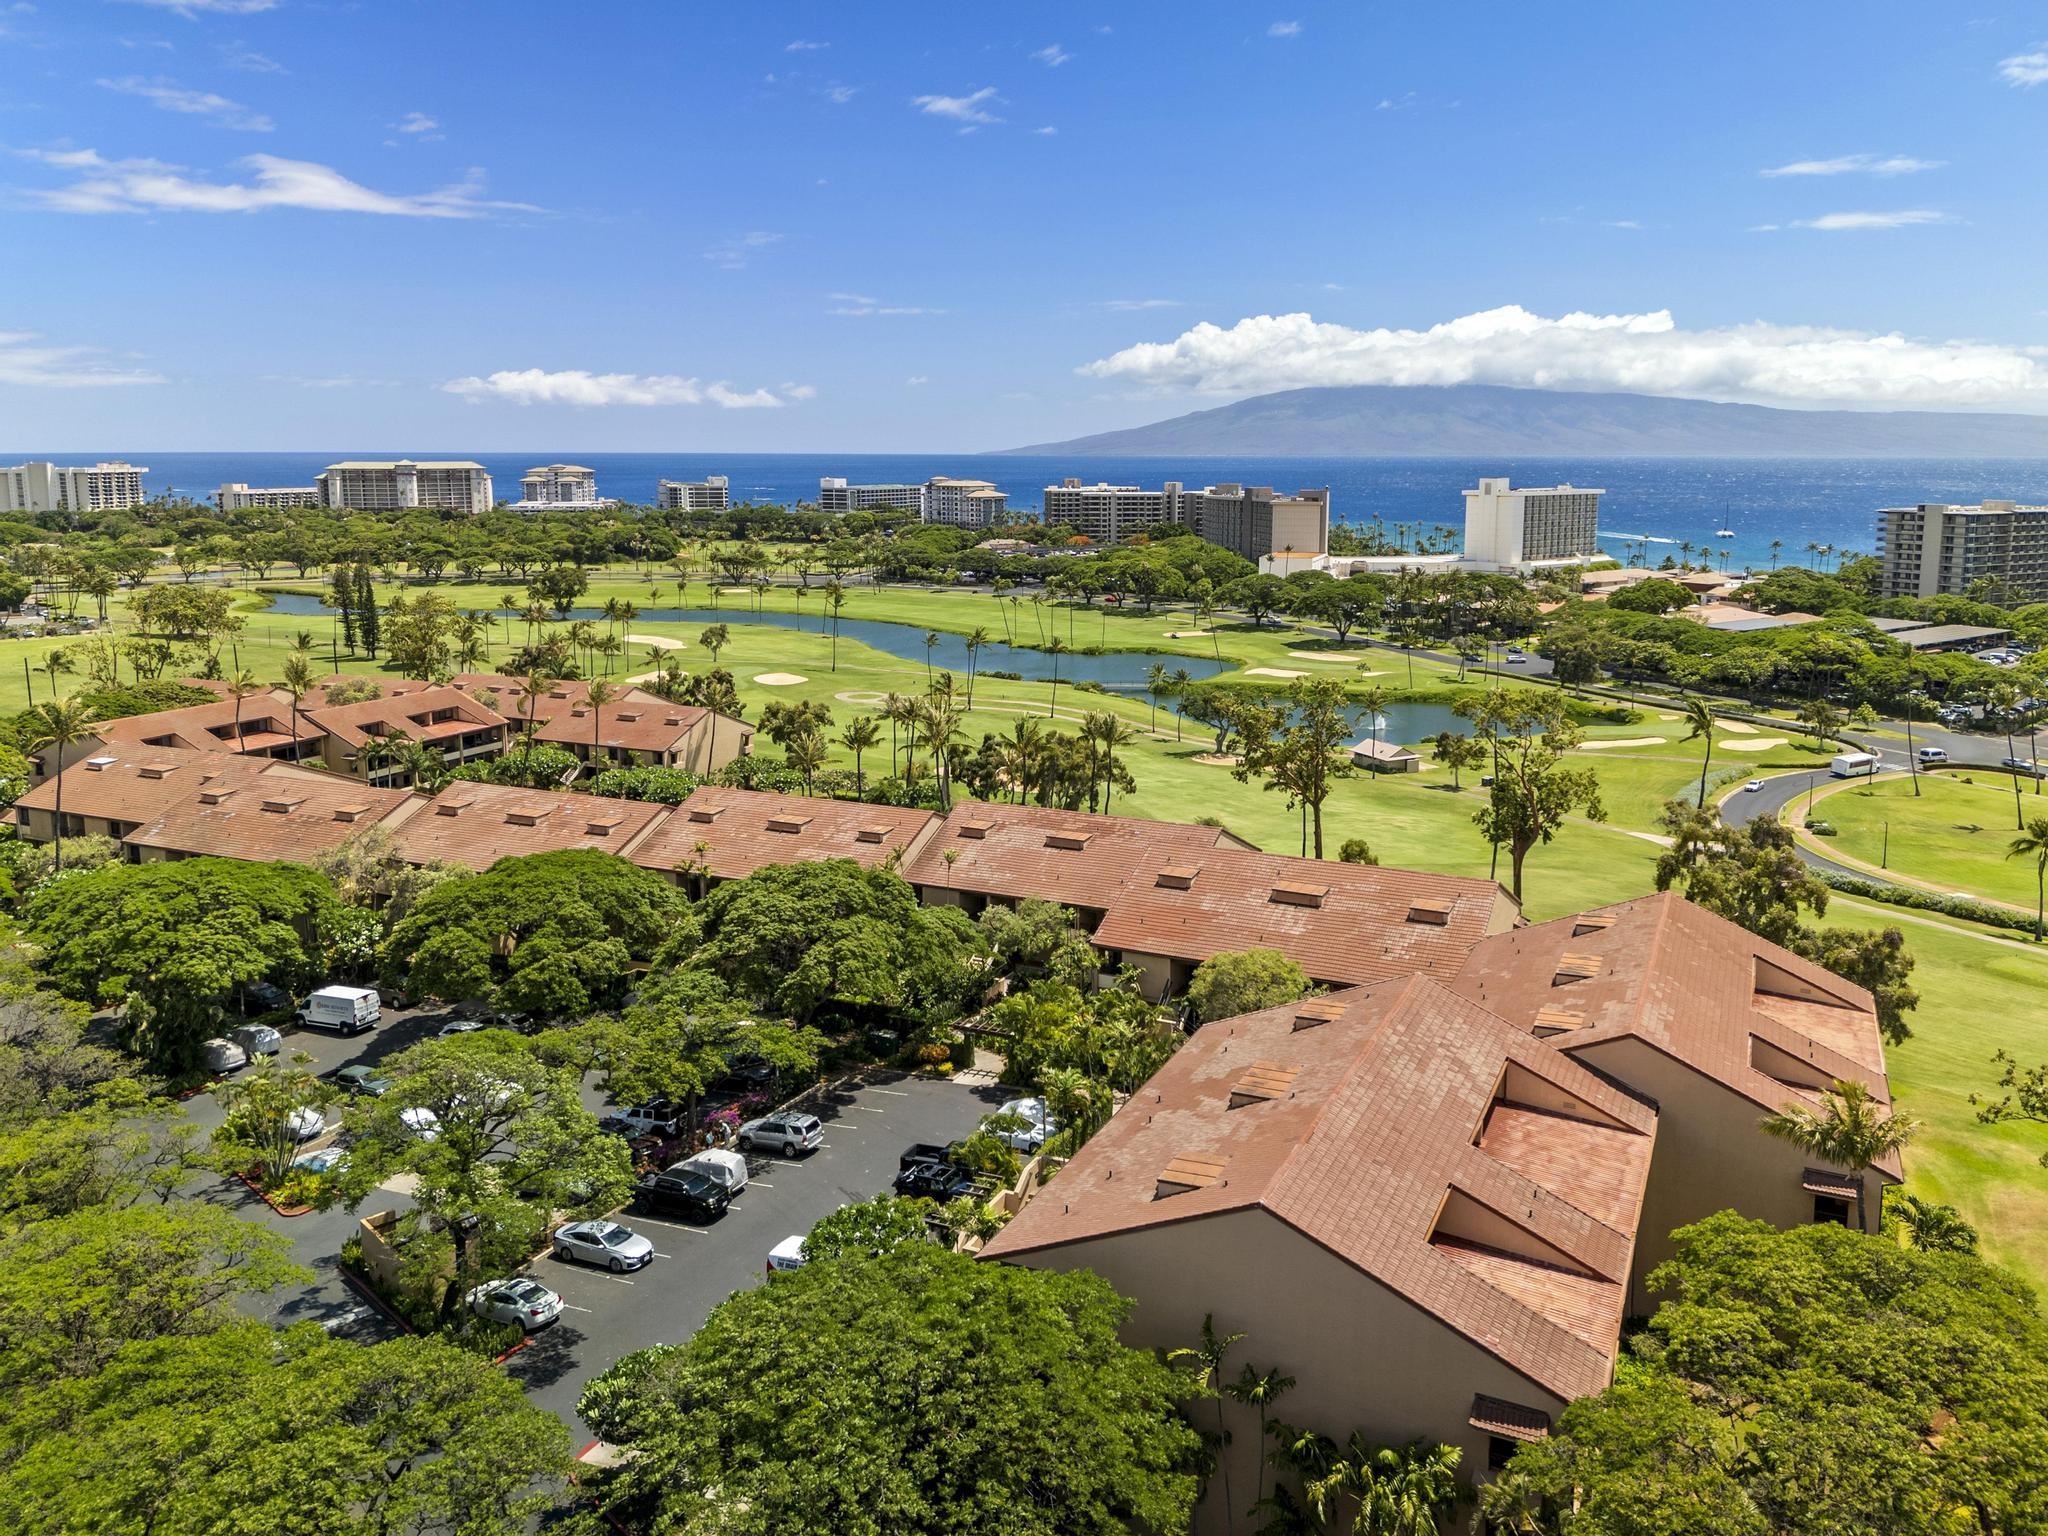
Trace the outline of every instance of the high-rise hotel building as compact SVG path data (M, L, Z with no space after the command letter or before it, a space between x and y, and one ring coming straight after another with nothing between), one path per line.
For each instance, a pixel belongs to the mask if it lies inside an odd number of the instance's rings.
M316 480L321 506L366 511L378 511L428 508L478 514L490 511L493 504L491 477L481 464L470 461L398 461L346 461L329 466Z
M730 503L728 476L709 476L701 482L689 482L664 479L659 482L657 504L660 509L693 512L721 512L729 509Z
M1288 497L1270 488L1226 483L1189 490L1181 482L1167 481L1159 491L1102 483L1087 485L1070 478L1044 489L1044 519L1049 526L1068 526L1097 544L1111 544L1161 524L1182 524L1204 538L1254 561L1271 554L1317 555L1327 551L1330 504L1328 489L1303 489Z
M1568 564L1599 558L1598 529L1599 501L1605 490L1562 485L1553 487L1512 489L1508 477L1481 478L1476 489L1465 491L1465 528L1462 564L1469 568L1505 571L1524 570L1543 564Z
M143 505L146 499L141 482L147 469L121 461L101 462L92 466L66 467L47 461L35 461L0 469L0 512L81 512L126 510Z
M851 484L843 477L824 477L820 481L819 508L827 513L887 510L915 512L923 522L977 529L1001 523L1007 516L1007 496L988 481L935 475L924 483L880 484Z
M568 464L550 464L529 469L522 478L522 506L538 508L574 507L592 507L604 504L598 494L594 470L588 467Z
M2048 506L2027 506L1996 500L1974 505L1927 504L1882 509L1878 515L1878 554L1881 564L1879 593L1883 597L1928 597L1944 594L1966 595L1981 581L1999 585L1998 601L2010 604L2048 600Z

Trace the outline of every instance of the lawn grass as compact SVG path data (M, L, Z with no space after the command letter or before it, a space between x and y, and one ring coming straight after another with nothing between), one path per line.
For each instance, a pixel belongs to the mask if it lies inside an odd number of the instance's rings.
M1838 830L1827 846L1848 856L1943 890L2005 902L2033 911L2036 901L2035 866L2031 858L2009 860L2004 856L2015 833L2015 805L2010 776L1943 772L1920 775L1918 799L1910 776L1859 783L1837 789L1817 802L1815 814ZM2035 794L2035 785L2022 782L2019 810L2027 819L2048 815L2048 794Z

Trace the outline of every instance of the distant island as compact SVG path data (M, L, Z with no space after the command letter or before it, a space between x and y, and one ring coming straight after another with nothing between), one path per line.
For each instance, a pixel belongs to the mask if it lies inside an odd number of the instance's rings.
M1133 428L1005 450L1009 454L1120 457L1233 457L1288 458L1412 456L1576 456L1949 458L2048 457L2048 416L1967 412L1799 410L1622 393L1588 393L1477 385L1452 386L1363 386L1306 388L1267 394Z

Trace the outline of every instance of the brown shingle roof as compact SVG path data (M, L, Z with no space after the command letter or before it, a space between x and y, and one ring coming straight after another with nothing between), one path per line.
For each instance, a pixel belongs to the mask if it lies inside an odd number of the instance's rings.
M850 858L869 868L907 857L940 820L932 811L705 786L701 786L630 855L635 863L662 872L698 864L697 844L705 844L710 875L719 879L742 878L765 866L835 858ZM771 830L771 820L791 830Z
M653 803L457 780L444 787L425 807L395 831L399 855L417 865L444 862L479 871L505 857L589 847L631 856L640 840L671 808Z
M96 734L105 742L135 744L155 742L188 749L222 753L266 751L293 740L291 696L281 690L271 690L242 699L240 707L241 744L233 739L238 707L232 699L105 721L95 727ZM325 734L302 708L298 717L297 738L302 744L316 741Z
M634 690L636 697L606 703L597 710L594 723L588 701L573 701L552 715L535 732L539 741L588 747L592 742L594 729L597 743L601 748L663 753L678 749L704 722L711 712L698 706L669 703ZM516 697L505 706L516 711L522 706ZM749 730L727 717L722 724Z
M63 807L66 815L131 822L144 821L222 763L220 752L114 743L63 770ZM54 812L57 800L57 781L53 776L17 798L16 806Z
M1863 1081L1886 1103L1889 1093L1873 1001L1867 991L1685 900L1673 891L1485 938L1473 948L1453 987L1523 1028L1561 1024L1557 1009L1573 1009L1582 1021L1550 1039L1568 1053L1622 1038L1635 1038L1774 1113L1837 1078ZM1758 1069L1759 1060L1797 1064L1800 1081ZM1896 1176L1895 1159L1884 1168Z
M1217 828L989 802L957 805L903 871L914 884L976 893L1006 899L1039 898L1090 911L1101 911L1111 904L1138 862L1149 859L1158 864L1202 862L1202 856L1217 848L1227 835ZM1088 834L1080 848L1049 846L1049 839L1075 833ZM949 867L944 856L955 849L960 855Z
M320 726L350 746L361 747L373 735L428 740L506 724L504 716L489 709L463 691L450 685L429 685L354 704L322 707L304 712ZM452 709L457 717L445 723L429 723L424 717Z
M527 702L522 693L525 679L517 676L479 673L457 673L449 681L472 696L488 692L497 695L497 710L516 725L524 725L528 718ZM532 718L537 724L550 721L575 707L587 704L588 684L585 680L547 680L547 690L532 703ZM618 695L619 702L658 706L663 703L654 695L638 688L625 688ZM588 722L586 718L583 740L588 740Z
M1051 1191L1031 1202L983 1252L1003 1258L1247 1207L1262 1208L1490 1352L1549 1392L1568 1398L1599 1390L1610 1380L1656 1118L1653 1112L1543 1043L1424 976L1339 993L1337 1018L1297 1031L1294 1005L1205 1025L1074 1158ZM1249 1071L1295 1073L1282 1096L1232 1099ZM1215 1168L1214 1181L1165 1187L1165 1169Z
M169 781L177 789L156 814L124 839L128 845L252 861L308 862L365 827L381 824L396 829L419 810L424 801L409 791L371 788L352 778L276 763L217 754L204 772L174 773Z

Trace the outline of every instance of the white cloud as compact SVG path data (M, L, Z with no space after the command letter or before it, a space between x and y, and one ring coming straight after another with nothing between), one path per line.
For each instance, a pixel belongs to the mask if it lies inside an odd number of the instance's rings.
M1072 55L1062 49L1058 43L1054 43L1030 53L1030 58L1051 67L1056 67L1069 61Z
M452 379L440 386L443 391L474 401L500 400L522 405L568 405L577 407L715 405L728 409L777 408L784 402L765 388L741 392L718 380L707 384L694 377L624 373L595 374L581 369L552 371L533 368Z
M1812 219L1791 221L1791 227L1828 231L1849 231L1880 230L1955 222L1951 215L1935 210L1914 209L1889 211L1849 211L1829 213Z
M1046 125L1031 130L1034 135L1041 136L1055 136L1058 132L1057 126Z
M391 194L364 187L327 165L260 154L239 161L252 173L249 182L218 182L192 177L181 167L150 159L109 160L94 150L24 150L17 153L48 166L84 173L68 187L31 190L27 195L41 206L58 211L92 214L158 212L248 213L279 209L456 219L478 218L495 211L538 211L528 204L484 199L482 173L474 170L460 183L421 194Z
M906 379L906 386L911 387L923 386L929 382L929 375L914 375Z
M814 385L785 381L779 386L782 396L786 399L802 401L815 398L817 391Z
M1628 231L1639 231L1644 227L1640 221L1632 219L1603 220L1604 227Z
M238 42L221 46L222 61L230 68L252 73L288 73L285 67L261 53Z
M40 388L84 388L160 384L166 381L154 371L113 367L102 361L100 349L50 344L34 332L0 330L0 385L19 385Z
M752 254L764 248L780 242L784 237L778 232L756 230L729 237L702 253L705 259L713 262L724 270L739 270L745 268Z
M793 41L786 45L785 52L800 53L824 50L831 46L828 42L814 41L799 39Z
M1824 176L1863 174L1886 177L1915 173L1940 168L1946 162L1894 155L1882 157L1867 152L1825 159L1796 161L1760 170L1759 175L1770 178Z
M834 303L827 313L837 316L859 317L878 316L915 316L944 314L945 310L923 306L884 304L873 296L844 292L834 292L825 296Z
M1163 298L1143 298L1141 299L1114 299L1103 302L1101 307L1113 311L1137 311L1179 307L1181 301Z
M435 134L440 126L437 120L430 115L417 111L411 111L404 115L397 123L390 125L394 131L409 135L424 135Z
M127 0L127 2L172 12L190 20L200 13L232 15L248 15L269 11L276 7L278 0Z
M1445 385L1476 383L1567 390L1615 390L1665 395L1801 403L1959 406L2026 405L2048 411L2048 351L1980 341L1925 341L1900 335L1760 322L1691 331L1678 328L1670 313L1542 316L1513 305L1464 316L1423 330L1382 328L1366 330L1315 321L1306 313L1247 317L1227 329L1205 322L1166 342L1138 344L1078 369L1086 377L1127 381L1145 387L1244 395L1297 387L1364 384Z
M2007 57L1999 62L1998 73L2011 86L2028 88L2048 82L2048 45L2032 51Z
M145 100L162 110L207 118L222 127L241 131L268 132L275 128L272 119L215 93L181 88L170 82L130 76L116 79L101 78L96 82L102 88Z
M997 99L995 87L983 87L966 96L925 95L914 98L911 104L926 114L960 123L962 133L972 132L981 125L1000 123L1004 120L984 110L983 104Z
M1292 38L1301 34L1302 24L1295 20L1274 21L1267 30L1267 36L1274 38Z
M1385 112L1408 110L1417 104L1417 94L1412 90L1398 97L1383 97L1376 103L1375 110Z
M847 104L857 93L858 87L843 85L832 85L827 88L824 93L829 101L835 104Z

